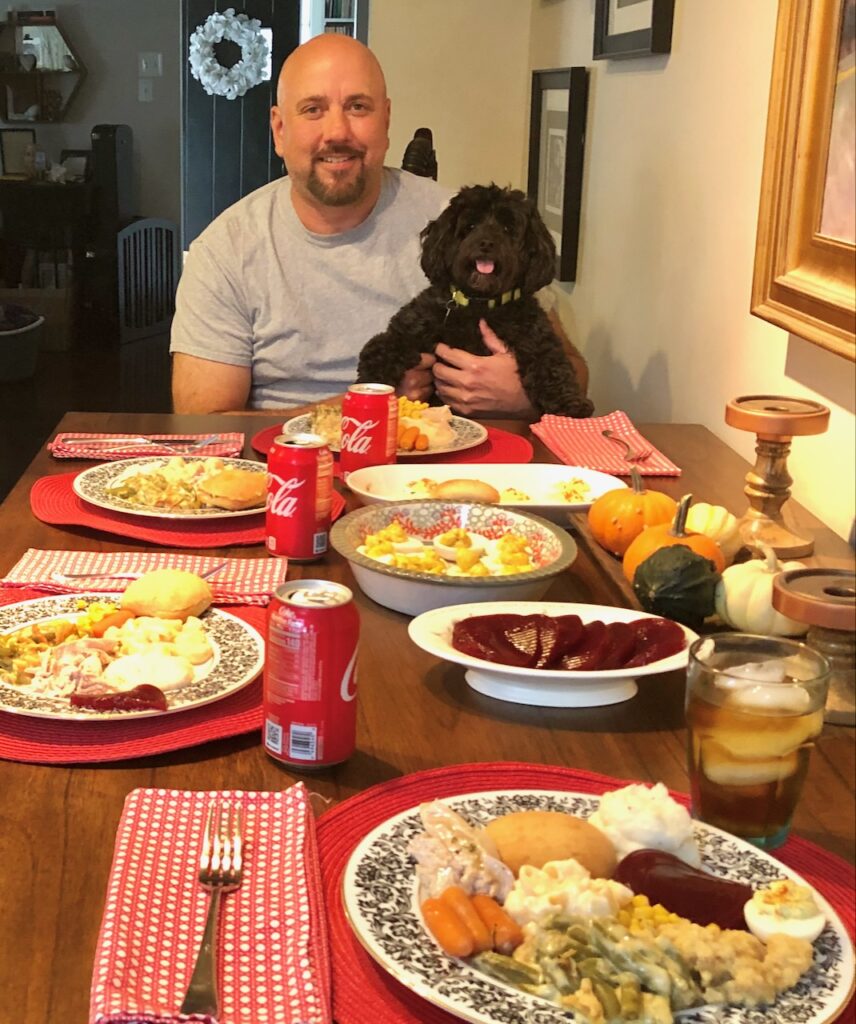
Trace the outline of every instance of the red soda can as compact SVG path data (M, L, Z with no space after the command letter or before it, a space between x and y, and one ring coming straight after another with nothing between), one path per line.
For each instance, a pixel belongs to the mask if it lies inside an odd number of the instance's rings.
M341 428L340 459L343 479L347 481L348 473L364 467L395 463L397 449L398 401L393 387L381 384L355 384L350 387L343 400Z
M264 676L264 748L276 760L306 769L319 768L345 761L354 752L356 733L356 665L360 619L350 589L340 584L322 580L296 580L281 585L275 592L269 608Z
M287 557L296 562L316 561L327 551L331 518L333 479L333 457L326 442L318 435L305 433L289 436L282 435L275 438L268 453L266 519L266 547L270 554Z

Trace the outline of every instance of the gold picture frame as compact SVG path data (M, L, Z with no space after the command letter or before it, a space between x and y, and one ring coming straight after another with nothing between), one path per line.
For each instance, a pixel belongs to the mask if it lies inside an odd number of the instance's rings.
M839 91L841 53L845 53L842 27L852 16L853 0L780 0L773 64L751 302L752 313L818 345L854 361L856 355L856 249L849 225L838 236L821 232L825 196L832 190L830 148L833 137L833 113Z

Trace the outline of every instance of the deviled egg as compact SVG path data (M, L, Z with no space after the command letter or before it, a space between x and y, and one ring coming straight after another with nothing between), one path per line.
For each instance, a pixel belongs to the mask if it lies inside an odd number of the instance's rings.
M757 938L766 943L771 935L778 933L812 942L821 934L826 922L825 916L815 901L812 890L808 887L799 885L789 879L778 879L757 893L744 905L744 916L748 927Z

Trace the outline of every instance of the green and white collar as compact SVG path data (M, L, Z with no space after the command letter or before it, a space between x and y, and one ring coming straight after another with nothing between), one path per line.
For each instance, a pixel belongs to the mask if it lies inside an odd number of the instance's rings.
M503 293L500 297L486 299L478 297L470 297L466 295L461 291L453 286L451 286L451 294L452 300L456 305L464 307L468 306L472 304L485 306L486 308L491 309L518 300L522 297L522 290L518 287Z

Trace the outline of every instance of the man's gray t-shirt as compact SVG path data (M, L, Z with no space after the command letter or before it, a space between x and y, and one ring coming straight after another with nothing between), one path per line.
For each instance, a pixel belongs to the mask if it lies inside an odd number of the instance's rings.
M316 235L305 229L292 208L289 178L279 179L251 193L218 216L191 245L178 288L170 350L252 369L251 408L287 407L311 402L344 391L355 379L358 353L366 342L385 328L394 313L428 285L420 266L419 232L444 209L451 194L432 180L386 168L378 202L369 217L355 229L336 235Z

